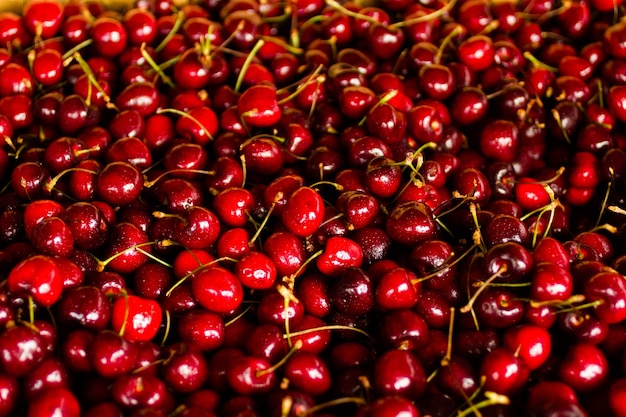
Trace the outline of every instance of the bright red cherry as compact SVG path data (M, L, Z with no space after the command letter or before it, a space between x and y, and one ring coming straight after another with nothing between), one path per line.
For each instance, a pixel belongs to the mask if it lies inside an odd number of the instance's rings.
M112 305L111 316L111 323L113 330L118 331L127 341L149 341L153 339L159 330L162 319L162 312L161 307L157 301L140 297L135 295L127 295L116 298Z
M53 258L43 255L35 255L20 262L10 271L7 280L8 290L16 294L32 296L34 301L42 306L48 307L54 304L60 298L63 288L64 279L58 265Z

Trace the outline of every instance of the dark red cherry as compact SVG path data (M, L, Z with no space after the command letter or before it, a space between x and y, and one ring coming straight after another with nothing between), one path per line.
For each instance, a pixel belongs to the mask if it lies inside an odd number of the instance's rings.
M390 213L386 223L386 231L393 241L406 245L410 245L434 238L438 233L437 228L432 210L425 203L412 202L400 203Z
M43 340L39 334L32 328L20 325L15 325L4 330L0 336L0 346L3 353L0 357L0 362L6 375L10 375L16 377L22 377L28 374L43 360L46 353Z

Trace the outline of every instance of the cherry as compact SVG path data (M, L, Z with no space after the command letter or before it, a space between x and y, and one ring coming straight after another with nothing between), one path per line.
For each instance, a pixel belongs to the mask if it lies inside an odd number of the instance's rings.
M548 331L542 327L525 324L506 330L503 339L503 345L512 352L521 357L528 366L531 371L537 369L547 361L551 353L552 345L551 337Z
M65 325L78 325L85 328L96 330L104 329L109 323L111 308L109 302L102 291L96 287L88 286L79 286L71 289L65 293L58 305L58 309L59 317Z
M127 32L122 23L110 17L102 16L95 19L91 26L90 32L94 41L94 45L97 51L101 56L111 58L117 56L126 48L128 37Z
M67 388L61 387L57 387L46 390L29 404L27 417L43 416L53 416L59 414L70 417L77 417L81 415L81 409L77 397Z
M125 295L117 298L112 304L111 311L111 323L113 330L119 332L121 336L130 341L148 341L154 338L159 329L161 323L162 315L161 307L155 300L147 299L133 295Z
M232 272L220 266L212 266L202 270L192 279L192 292L198 303L208 310L212 312L223 314L233 311L240 306L243 299L243 291L242 284Z
M408 131L419 143L424 144L430 142L439 143L442 139L444 126L441 117L436 108L426 104L421 104L412 108L407 115Z
M18 294L31 296L35 302L45 307L53 305L60 297L63 290L63 277L60 268L53 258L43 255L36 255L23 260L12 268L7 278L7 283L9 291Z
M561 379L565 381L577 392L586 392L598 387L605 381L608 373L608 365L607 360L603 352L597 347L593 345L585 343L577 343L570 346L565 355L558 368L558 374Z
M381 322L380 331L383 342L393 348L401 348L418 349L427 345L430 333L428 325L422 316L408 309L399 309L390 312L386 315Z
M282 112L278 104L275 88L268 85L260 84L251 87L242 93L237 102L237 108L238 114L241 119L247 126L254 127L269 127L276 124L282 115Z
M376 361L374 367L372 384L375 390L383 395L405 395L414 398L418 398L424 393L426 386L426 377L425 372L420 362L410 350L389 350L382 354Z
M397 415L402 415L406 414L407 417L416 417L420 415L419 411L415 405L403 396L384 396L379 398L367 407L365 416L370 417L379 416L383 417Z
M7 375L3 375L0 379L0 415L10 415L16 407L18 403L19 395L19 385L18 380L14 377Z
M321 395L328 391L331 387L331 376L330 371L324 361L316 355L308 352L298 352L286 362L283 372L284 376L294 388L314 396Z
M128 204L136 200L139 196L143 187L143 178L137 168L127 162L119 161L107 163L99 174L97 180L97 188L99 196L106 202L115 206L119 206Z
M132 272L148 261L146 252L150 252L148 237L144 232L132 223L118 223L112 228L110 236L112 244L107 247L106 253L107 259L99 263L99 269L101 270L108 266L113 272L126 273Z
M376 305L386 309L393 309L410 308L419 300L419 285L414 284L416 277L414 273L402 267L397 267L385 273L378 281L375 292Z
M164 406L166 399L166 387L164 382L160 379L154 376L130 375L125 375L116 379L111 388L113 399L124 408L133 409L149 408L158 409Z
M207 381L209 370L207 362L202 353L194 348L186 345L179 344L170 346L171 356L167 362L162 367L161 372L163 380L168 387L175 392L182 393L189 393L198 390Z
M67 388L69 384L67 370L61 361L55 358L46 358L24 379L24 395L31 401L43 392L49 389L62 387Z
M502 161L510 162L515 158L517 149L519 147L518 130L515 124L506 120L496 120L485 127L481 132L479 145L482 155Z
M621 301L626 288L622 274L610 271L597 273L589 278L584 285L584 290L585 298L591 302L598 301L602 301L595 306L595 314L602 320L610 324L617 323L623 320L622 316L626 314L625 307Z
M515 353L502 348L498 348L487 354L482 363L481 362L480 374L485 377L485 389L490 390L507 395L516 392L526 381L529 375L529 370L528 366L523 359L515 355Z
M111 378L123 375L134 369L138 355L138 350L136 345L124 339L115 332L108 330L103 330L96 334L88 348L88 355L91 360L91 363L97 373L104 377Z
M0 334L0 345L4 353L0 358L0 362L6 374L15 377L22 377L30 373L43 360L46 353L43 339L33 328L20 325L14 325L13 327L9 327Z
M617 416L621 416L625 414L624 405L623 401L625 393L625 383L623 378L611 383L609 395L610 406L613 413Z
M386 231L393 241L406 245L410 245L434 238L438 232L432 211L426 204L417 202L406 202L398 205L392 209L386 223Z
M281 220L285 227L293 234L300 237L306 237L310 235L319 228L323 220L324 212L324 203L320 194L314 189L310 187L301 187L294 191L286 202L281 214Z
M250 170L251 173L265 175L271 175L275 174L282 168L284 160L284 151L275 140L268 137L256 137L246 141L240 146L242 156L245 160L246 167Z
M255 251L251 251L243 256L235 265L234 271L243 286L252 289L269 289L274 285L277 278L277 269L273 262L268 256L261 252Z
M249 356L242 356L234 361L231 368L227 372L226 376L229 384L235 391L241 395L247 395L255 393L266 393L271 390L276 383L276 374L265 360Z

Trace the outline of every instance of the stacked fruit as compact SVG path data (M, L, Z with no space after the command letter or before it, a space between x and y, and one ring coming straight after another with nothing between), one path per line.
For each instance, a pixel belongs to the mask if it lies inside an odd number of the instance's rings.
M118 12L88 1L32 0L18 13L0 12L0 417L149 416L194 417L313 416L408 417L429 416L626 416L626 152L626 11L619 0L381 0L367 4L329 0L205 0L187 4L166 0L140 0Z

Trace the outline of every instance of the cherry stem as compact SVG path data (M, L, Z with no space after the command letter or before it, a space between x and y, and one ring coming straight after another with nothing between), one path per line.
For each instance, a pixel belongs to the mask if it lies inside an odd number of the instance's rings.
M602 201L601 207L598 216L596 220L595 227L599 227L600 223L601 220L604 215L605 211L607 207L608 201L612 187L613 182L612 180L608 182L606 191ZM612 167L609 167L608 169L612 179L614 175L614 171Z
M298 86L294 92L283 98L278 101L279 105L283 104L291 100L297 96L307 87L314 82L318 84L318 86L325 81L325 74L319 75L322 69L322 65L316 67L314 71L310 74L304 82L299 82ZM280 93L280 89L277 93Z
M125 332L126 327L130 312L130 306L129 299L127 291L123 290L122 291L122 296L124 297L125 307L124 315L121 328L120 329L118 333L120 337L123 337Z
M337 398L324 403L318 404L307 409L298 415L298 417L303 417L317 413L317 412L337 405L348 404L352 403L359 405L366 405L367 401L361 397L340 397L342 398Z
M247 71L250 65L260 49L265 43L264 39L259 39L255 45L252 49L248 54L243 64L235 84L234 90L237 94L240 90L243 82Z
M146 44L145 42L141 44L140 49L142 56L154 71L156 72L157 76L161 78L170 88L175 89L176 87L171 79L159 66L153 59L150 55L146 49Z
M388 26L391 29L401 28L403 27L419 23L431 21L437 18L442 16L446 13L452 9L457 2L457 0L452 0L444 6L430 13L423 15L404 21L400 21L396 23Z
M288 277L283 277L282 282L286 284L289 289L293 291L295 284L295 278L301 274L304 270L313 260L317 258L323 254L324 250L319 250L305 260L298 268L295 272Z
M166 297L169 297L175 289L181 285L190 277L194 275L198 272L206 268L207 267L222 261L227 261L238 262L236 259L228 257L221 257L213 260L204 264L200 264L199 260L194 253L190 251L191 255L196 258L197 263L198 262L199 266L193 270L189 272L181 278L175 283L170 288L165 294Z
M136 248L137 251L141 253L145 256L166 267L171 269L174 266L146 251L141 248ZM170 240L172 246L176 242L171 241ZM166 243L166 247L170 245L170 243Z
M294 55L302 55L304 52L304 50L298 47L290 45L288 43L277 37L264 35L265 36L261 36L261 37L264 41L273 43L278 45L284 48L290 53Z
M245 185L247 180L247 173L246 158L244 154L242 154L240 155L240 159L242 166L242 181L241 188L244 188Z
M558 306L566 304L566 305L570 305L583 302L585 300L585 296L582 294L575 294L565 300L548 300L542 301L530 300L530 306L534 308L545 306Z
M53 189L58 182L62 176L69 172L76 171L89 173L95 175L99 174L98 173L98 172L84 168L79 168L73 167L75 168L70 168L59 173L54 177L49 179L44 185L43 188L49 192Z
M455 26L454 28L441 42L434 59L434 63L439 64L443 55L444 51L453 38L461 34L462 30L460 26Z
M476 291L469 300L467 304L460 308L460 313L467 313L473 309L473 305L478 297L489 285L492 282L499 277L504 273L507 272L508 268L507 264L503 264L499 269L499 270L492 275L486 280L480 283L480 287Z
M33 297L30 295L28 295L28 299L29 317L29 323L34 326L34 313L35 307Z
M442 272L452 267L458 263L473 251L476 247L480 246L476 243L472 244L467 250L449 264L446 264L437 269L433 272L429 274L410 281L414 285L420 283L436 276ZM454 254L450 255L453 256Z
M478 218L476 207L476 204L473 202L469 202L469 209L476 229L472 235L473 240L475 245L479 246L483 252L487 252L487 248L482 235L481 230L480 224Z
M450 309L450 319L448 333L447 347L445 355L441 360L441 366L448 366L451 359L452 354L453 338L454 320L455 320L456 309L453 305Z
M291 340L290 325L290 318L288 313L289 307L289 303L292 302L297 305L300 301L293 293L293 289L294 288L279 284L276 288L279 293L283 298L284 317L285 335L289 346L292 346Z
M96 272L102 272L106 266L112 261L117 258L125 254L127 251L140 249L141 247L148 246L158 243L163 246L168 246L173 245L176 243L168 239L165 239L161 241L144 242L124 249L105 260L100 260L92 255L96 260L98 264L96 268ZM142 253L146 253L144 250Z
M604 304L604 302L601 298L592 302L587 303L578 305L563 309L559 309L556 313L565 313L575 311L577 311L598 306Z
M623 209L618 206L612 205L610 206L608 206L607 209L615 213L623 215L626 215L626 210Z
M66 52L62 55L62 59L65 67L66 66L70 64L69 63L74 57L75 53L76 53L82 49L92 44L93 42L93 38L92 40L91 38L81 42Z
M163 178L168 175L174 173L194 173L208 175L214 175L216 171L211 171L191 169L180 168L178 169L173 169L165 172L161 174L156 178L151 180L144 179L144 188L150 188L152 187Z
M242 19L239 23L235 30L219 45L215 49L209 53L211 46L210 40L206 46L207 51L204 55L210 58L214 56L219 52L226 50L226 46L237 36L237 33L242 31L245 25L245 21ZM213 24L209 28L209 39L212 34L213 30Z
M527 213L521 217L520 218L521 221L524 221L536 214L544 213L544 212L548 210L552 210L557 207L561 206L560 202L557 200L553 200L545 206L535 209L530 212Z
M325 180L321 180L310 185L309 187L315 189L320 185L330 185L334 187L337 191L343 191L344 187L340 184Z
M554 73L558 72L558 68L554 67L553 67L542 62L533 55L529 51L525 51L523 54L524 58L525 58L535 67L544 69Z
M386 103L398 95L399 92L396 88L385 93L380 99L376 105L380 104L384 104ZM358 122L358 126L362 126L366 124L367 118L367 114Z
M256 371L256 377L260 377L267 374L275 371L287 362L289 358L295 354L299 350L302 348L303 344L302 340L297 340L293 347L290 350L282 359L275 364L268 368Z
M304 335L318 331L325 330L344 330L353 331L361 334L365 336L369 339L373 338L366 332L360 328L343 325L328 325L319 327L306 329L291 333L283 335L283 338L288 339L291 337L295 337Z
M184 12L180 11L177 14L176 19L172 28L159 45L155 48L155 52L158 53L164 48L165 48L170 41L173 37L178 31L182 25L185 18Z
M494 405L507 405L511 402L508 397L491 391L485 391L484 393L485 399L475 404L470 405L468 409L462 411L457 414L457 417L466 417L472 414L480 415L479 409Z
M242 312L237 315L227 322L224 323L224 326L227 327L233 324L234 323L246 314L251 309L253 305L251 304L249 304Z
M165 345L171 329L171 315L169 311L170 310L165 310L165 329L163 337L160 344L161 347L164 347Z
M334 0L326 0L326 4L330 7L350 17L357 19L364 20L370 23L375 25L380 23L379 21L367 15L355 12L345 7Z
M113 109L117 111L118 110L114 103L112 103L110 97L104 90L96 78L88 63L83 59L79 52L75 52L72 56L78 63L84 72L87 76L89 83L95 87L102 95L107 107Z
M274 199L261 223L257 228L254 235L252 237L248 242L248 246L252 247L257 239L259 238L260 234L265 227L278 201L282 199L284 195L283 193L279 191L274 198Z
M211 134L203 124L198 120L194 117L189 114L174 108L168 108L164 109L161 109L157 110L156 114L168 113L172 113L189 119L199 126L205 133L210 140L213 140L213 136Z

